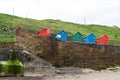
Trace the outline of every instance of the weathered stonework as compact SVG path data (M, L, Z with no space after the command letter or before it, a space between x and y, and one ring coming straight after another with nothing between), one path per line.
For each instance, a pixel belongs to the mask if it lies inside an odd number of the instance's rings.
M8 45L12 46L19 47L17 48L22 48L27 51L34 55L36 55L48 61L54 65L63 67L68 66L84 67L89 67L93 68L99 65L111 66L116 65L120 65L120 46L104 45L88 44L82 43L64 42L56 40L54 37L41 37L37 35L37 33L30 31L21 31L20 36L19 34L16 38L17 40L15 43L11 43ZM8 47L7 43L6 45L2 45L5 43L0 43L1 46L0 47L3 48Z

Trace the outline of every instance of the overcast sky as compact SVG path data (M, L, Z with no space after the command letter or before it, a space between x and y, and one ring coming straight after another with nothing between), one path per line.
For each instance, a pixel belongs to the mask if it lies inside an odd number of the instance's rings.
M0 13L5 13L13 15L13 14L17 16L30 18L42 20L43 19L57 19L65 21L77 23L82 24L86 23L87 24L97 24L108 25L110 26L115 25L120 26L120 0L0 0Z

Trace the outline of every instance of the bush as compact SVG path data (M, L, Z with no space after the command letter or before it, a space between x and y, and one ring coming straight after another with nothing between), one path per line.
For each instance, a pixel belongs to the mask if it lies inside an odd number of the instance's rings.
M100 71L102 70L106 70L104 69L108 68L104 65L99 65L94 69Z
M0 73L3 72L4 72L4 68L6 64L6 61L0 61Z
M24 71L24 65L18 60L17 59L16 53L15 49L14 49L10 56L10 59L7 61L1 61L0 64L0 73L3 72L4 72L4 73L6 76L9 75L7 76L12 75L23 75Z
M24 66L18 59L17 61L17 57L15 49L14 49L10 56L10 59L6 62L5 66L4 71L6 75L23 75L24 71Z
M24 72L24 67L22 63L17 60L8 60L7 64L6 62L5 70L5 74L10 75L18 75L18 74L22 75Z
M0 74L2 71L2 64L0 62Z

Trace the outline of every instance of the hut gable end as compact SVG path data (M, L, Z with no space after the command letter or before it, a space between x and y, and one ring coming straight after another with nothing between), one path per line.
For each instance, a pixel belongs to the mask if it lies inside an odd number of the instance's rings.
M77 32L70 37L70 41L75 42L82 42L82 34L79 32Z
M51 36L51 30L48 28L44 28L38 32L39 37L40 36L44 36L48 37Z
M66 32L63 30L60 31L60 33L59 31L55 37L57 39L63 41L67 41L67 32Z
M96 43L99 44L109 44L109 37L106 35L104 35L102 36L98 38L97 37Z
M88 43L90 43L95 44L96 42L96 36L92 33L83 38L83 42Z

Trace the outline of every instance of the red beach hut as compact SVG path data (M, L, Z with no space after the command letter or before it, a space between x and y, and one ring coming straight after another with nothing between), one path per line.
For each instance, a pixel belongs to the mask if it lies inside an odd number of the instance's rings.
M99 37L96 41L97 44L109 44L109 37L106 35L102 35L104 36Z
M51 32L50 28L44 28L38 32L39 37L40 36L44 36L48 37L51 36Z

